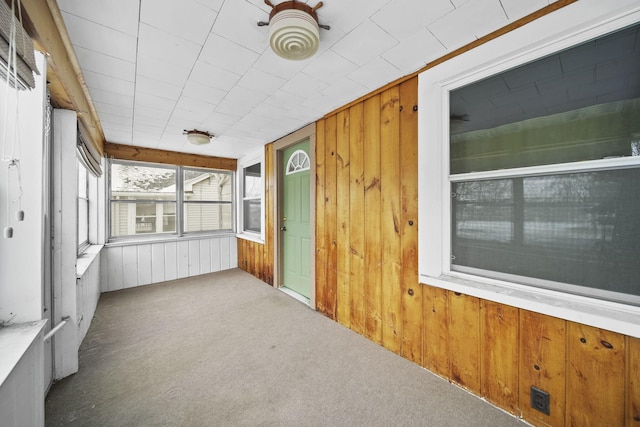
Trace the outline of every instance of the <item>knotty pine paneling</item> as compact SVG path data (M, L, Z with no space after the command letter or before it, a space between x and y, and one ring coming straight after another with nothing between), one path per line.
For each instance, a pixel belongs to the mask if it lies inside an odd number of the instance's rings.
M625 387L626 405L626 420L625 425L628 427L636 427L640 426L640 339L631 337L626 337L627 340L626 345L627 350L626 359L626 369L625 373L626 383Z
M401 257L402 271L401 276L402 332L401 355L417 364L422 364L422 287L418 285L418 229L417 222L418 200L418 147L416 142L418 137L418 115L417 110L418 98L417 79L411 79L401 84L399 88L400 102L400 202Z
M480 352L481 339L480 328L480 302L478 298L458 293L449 292L448 307L449 357L451 365L451 380L463 387L477 394L481 393Z
M337 292L336 321L347 327L351 326L350 266L350 200L350 111L346 110L337 114L336 151L336 215L337 229L336 233L337 271Z
M381 213L383 261L382 270L382 337L384 347L396 353L400 353L402 336L401 274L402 262L402 251L400 229L401 208L400 203L400 157L399 136L400 132L399 113L400 105L399 88L395 86L381 93L381 117L380 121L381 161L381 183L382 209Z
M315 155L316 167L316 191L315 216L316 236L325 236L325 141L325 120L319 120L316 124L316 151ZM316 239L315 256L316 299L316 310L322 314L326 314L326 262L326 238Z
M520 310L519 359L519 406L523 417L534 424L558 426L564 425L565 403L566 351L566 321L561 319L524 310ZM550 413L549 416L530 407L530 391L531 385L550 394Z
M365 270L364 281L364 298L365 336L378 344L382 344L382 277L381 214L381 170L380 147L380 94L367 99L363 104L364 126L364 208L366 214L364 218L364 230L365 234L364 247Z
M439 288L428 286L421 286L423 294L423 366L427 369L445 378L451 378L451 374L449 342L449 333L448 329L449 321L448 309L449 291Z
M365 212L364 205L364 108L362 103L349 108L350 124L349 148L350 152L349 181L349 216L350 220L349 235L349 259L350 273L349 277L350 291L350 328L360 334L364 334L365 326L364 303L364 279L365 273L364 254L365 250L364 245Z
M624 410L625 404L625 339L623 335L575 323L568 321L568 333L566 391L566 426L620 426L624 425L625 414Z
M316 228L316 303L319 311L391 350L420 364L422 357L422 296L417 277L417 133L417 79L411 79L401 85L392 88L319 121L316 126L317 202L324 202Z
M518 413L518 349L519 309L489 301L481 300L481 337L480 341L481 375L481 393L489 401L513 414Z

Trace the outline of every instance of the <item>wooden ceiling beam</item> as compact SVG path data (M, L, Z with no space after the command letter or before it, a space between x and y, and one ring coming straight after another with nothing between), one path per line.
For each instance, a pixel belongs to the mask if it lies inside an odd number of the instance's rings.
M104 153L105 157L123 160L137 161L193 167L209 168L235 171L237 167L237 160L229 158L207 156L162 150L110 143L105 143L104 148Z
M105 137L99 119L91 98L60 11L55 0L21 0L22 6L28 22L26 28L33 40L36 49L44 53L47 57L47 80L52 102L55 107L77 111L78 119L86 130L89 141L102 156L104 152Z

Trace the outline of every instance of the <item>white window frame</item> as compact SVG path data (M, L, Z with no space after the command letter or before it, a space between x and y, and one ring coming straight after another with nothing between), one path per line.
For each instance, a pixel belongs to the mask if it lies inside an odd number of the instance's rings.
M419 75L419 216L420 223L419 242L419 278L422 283L537 312L633 336L640 337L640 307L633 306L518 284L504 280L493 279L452 271L450 259L451 240L449 154L449 91L636 23L640 20L640 6L637 1L626 0L613 3L594 0L581 0L428 70ZM610 159L616 167L637 160L626 159ZM455 179L479 178L481 174L458 175ZM547 166L535 167L541 174ZM585 165L573 165L578 169ZM523 168L530 172L532 168Z
M236 227L235 221L236 217L235 211L236 207L235 182L235 172L228 170L182 166L178 165L116 159L109 159L107 163L106 172L108 176L105 198L105 209L106 213L105 224L106 236L109 243L157 241L173 240L179 238L225 235L231 233L235 233ZM161 169L174 170L176 174L176 196L175 201L169 201L176 204L176 228L175 232L140 234L133 234L113 237L111 227L111 170L112 162L118 164L136 165ZM231 178L231 188L232 192L230 202L190 201L186 204L231 204L231 229L195 231L184 232L184 209L185 205L183 188L184 184L183 175L185 170L194 170L206 172L217 172L229 174ZM158 200L151 200L152 203L158 203Z
M264 189L265 177L264 146L238 159L237 168L237 173L238 177L237 182L237 225L238 230L237 237L259 243L264 243L265 239L265 222ZM244 230L244 200L249 200L244 197L244 169L256 164L260 164L261 170L262 192L260 196L261 216L261 232L259 233L249 230Z

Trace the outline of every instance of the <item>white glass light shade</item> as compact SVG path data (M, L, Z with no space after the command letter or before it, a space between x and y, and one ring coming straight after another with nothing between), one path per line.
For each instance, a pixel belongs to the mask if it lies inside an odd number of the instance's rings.
M208 144L210 141L212 135L209 134L205 132L197 131L187 131L187 140L191 143L195 145L201 145Z
M301 60L309 58L315 54L319 45L319 31L318 22L308 13L302 10L294 9L287 9L277 13L270 19L269 28L269 39L272 50L278 55L286 59L293 60Z

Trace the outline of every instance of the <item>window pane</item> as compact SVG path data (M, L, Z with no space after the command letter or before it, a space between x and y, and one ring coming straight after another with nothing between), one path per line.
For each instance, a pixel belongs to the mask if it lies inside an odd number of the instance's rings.
M157 199L175 200L176 184L176 170L173 168L165 168L127 164L123 164L113 163L111 170L111 185L112 199Z
M243 219L244 217L244 231L252 231L257 233L261 232L261 199L251 199L249 200L244 200L243 204L244 212Z
M172 233L176 231L175 208L175 203L155 203L151 202L147 203L118 202L112 201L111 206L111 235L115 237L119 236L134 235L153 233Z
M85 198L87 198L87 170L80 164L78 164L78 197Z
M640 24L625 30L614 33L450 92L450 169L453 174L480 171L638 155L640 150L640 50L635 46L640 32Z
M84 243L88 242L88 203L89 203L87 199L78 199L78 243L77 241L78 246Z
M227 203L223 204L187 203L184 204L184 231L189 232L227 230L232 230L232 205Z
M232 181L230 173L222 172L210 172L195 170L184 170L184 201L231 201L232 193Z
M243 187L244 191L244 198L257 198L262 196L261 175L261 167L260 162L256 164L251 166L244 169L244 183Z
M640 183L640 169L629 169L458 183L454 184L452 241L453 269L462 266L594 288L640 296L640 261Z

